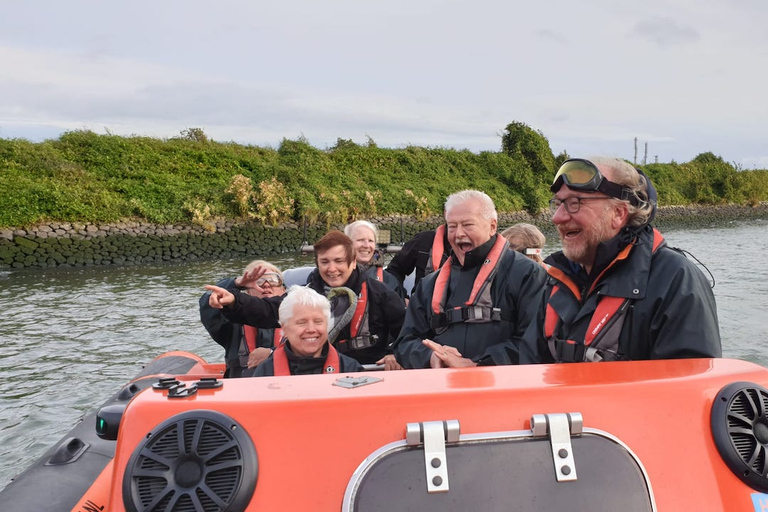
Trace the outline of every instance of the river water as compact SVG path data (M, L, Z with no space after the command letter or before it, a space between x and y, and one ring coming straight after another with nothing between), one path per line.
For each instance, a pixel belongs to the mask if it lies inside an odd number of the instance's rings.
M238 274L247 263L246 259L151 266L70 268L0 272L0 488L54 444L90 409L99 405L141 370L141 366L160 353L172 350L189 350L214 363L223 360L223 350L209 338L199 321L198 301L205 284ZM691 251L713 274L725 357L749 360L768 367L768 268L763 257L768 251L768 221L753 221L718 227L664 232L670 245ZM311 264L311 258L295 254L270 259L282 268ZM556 243L549 243L545 253L557 249Z

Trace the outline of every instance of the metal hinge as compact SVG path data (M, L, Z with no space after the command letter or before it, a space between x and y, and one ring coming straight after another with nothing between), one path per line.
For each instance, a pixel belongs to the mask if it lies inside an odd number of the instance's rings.
M536 414L531 417L531 430L534 437L549 437L550 441L557 482L572 481L577 480L577 476L571 440L571 436L581 435L583 427L583 419L581 413L556 413L552 414Z
M406 443L410 446L424 445L424 456L426 471L427 493L445 492L449 491L446 450L446 443L455 443L459 441L460 433L460 425L458 420L448 420L446 421L434 421L418 423L408 423L406 427Z

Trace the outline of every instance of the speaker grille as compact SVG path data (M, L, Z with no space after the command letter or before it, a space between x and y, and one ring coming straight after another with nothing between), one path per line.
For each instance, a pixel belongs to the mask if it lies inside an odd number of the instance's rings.
M768 446L768 390L756 384L748 382L737 382L728 385L721 389L716 398L711 411L711 423L714 440L722 458L733 472L754 489L768 493L768 460L766 453Z
M225 415L214 411L199 410L186 412L168 419L151 432L135 449L128 464L123 482L123 496L126 510L133 512L219 512L243 510L249 502L255 488L257 473L257 460L255 448L250 438L237 422Z

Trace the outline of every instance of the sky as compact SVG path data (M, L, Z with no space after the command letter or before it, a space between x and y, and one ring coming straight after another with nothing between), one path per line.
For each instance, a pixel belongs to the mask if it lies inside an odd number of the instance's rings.
M768 168L768 0L549 0L540 2L511 0L310 0L254 1L142 0L122 1L0 0L0 138L50 139L70 130L170 138L189 128L202 128L210 139L277 148L282 140L303 138L320 149L333 146L339 138L394 148L413 146L499 151L504 127L517 120L545 134L555 155L565 150L570 156L611 155L634 161L637 138L637 162L684 162L709 151L742 168Z

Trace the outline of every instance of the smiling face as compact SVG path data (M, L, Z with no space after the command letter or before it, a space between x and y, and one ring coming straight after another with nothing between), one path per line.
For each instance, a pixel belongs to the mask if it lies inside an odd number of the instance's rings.
M332 287L336 287L345 286L357 264L354 260L350 263L345 247L341 245L337 245L318 253L316 258L318 271L323 281L328 285Z
M304 306L296 306L293 312L293 316L283 325L283 334L287 338L294 353L298 355L316 357L320 356L328 335L328 322L326 314L321 308L312 306L302 305Z
M470 199L451 208L445 215L448 233L447 238L459 262L463 264L466 253L484 244L496 233L497 223L495 219L484 218L482 214L482 205L478 199Z
M616 236L627 221L627 215L628 211L626 203L618 200L609 199L607 200L590 200L582 201L578 211L574 213L568 213L564 205L560 205L553 215L552 220L556 226L562 243L563 252L568 259L584 266L587 272L590 272L595 260L598 244ZM608 196L599 192L592 193L573 190L564 184L557 192L554 197L562 201L570 197L593 198L603 198ZM609 179L609 171L599 170Z
M359 264L368 264L371 260L374 254L376 247L376 242L374 232L370 229L364 226L358 226L353 232L351 237L355 253L356 259Z

